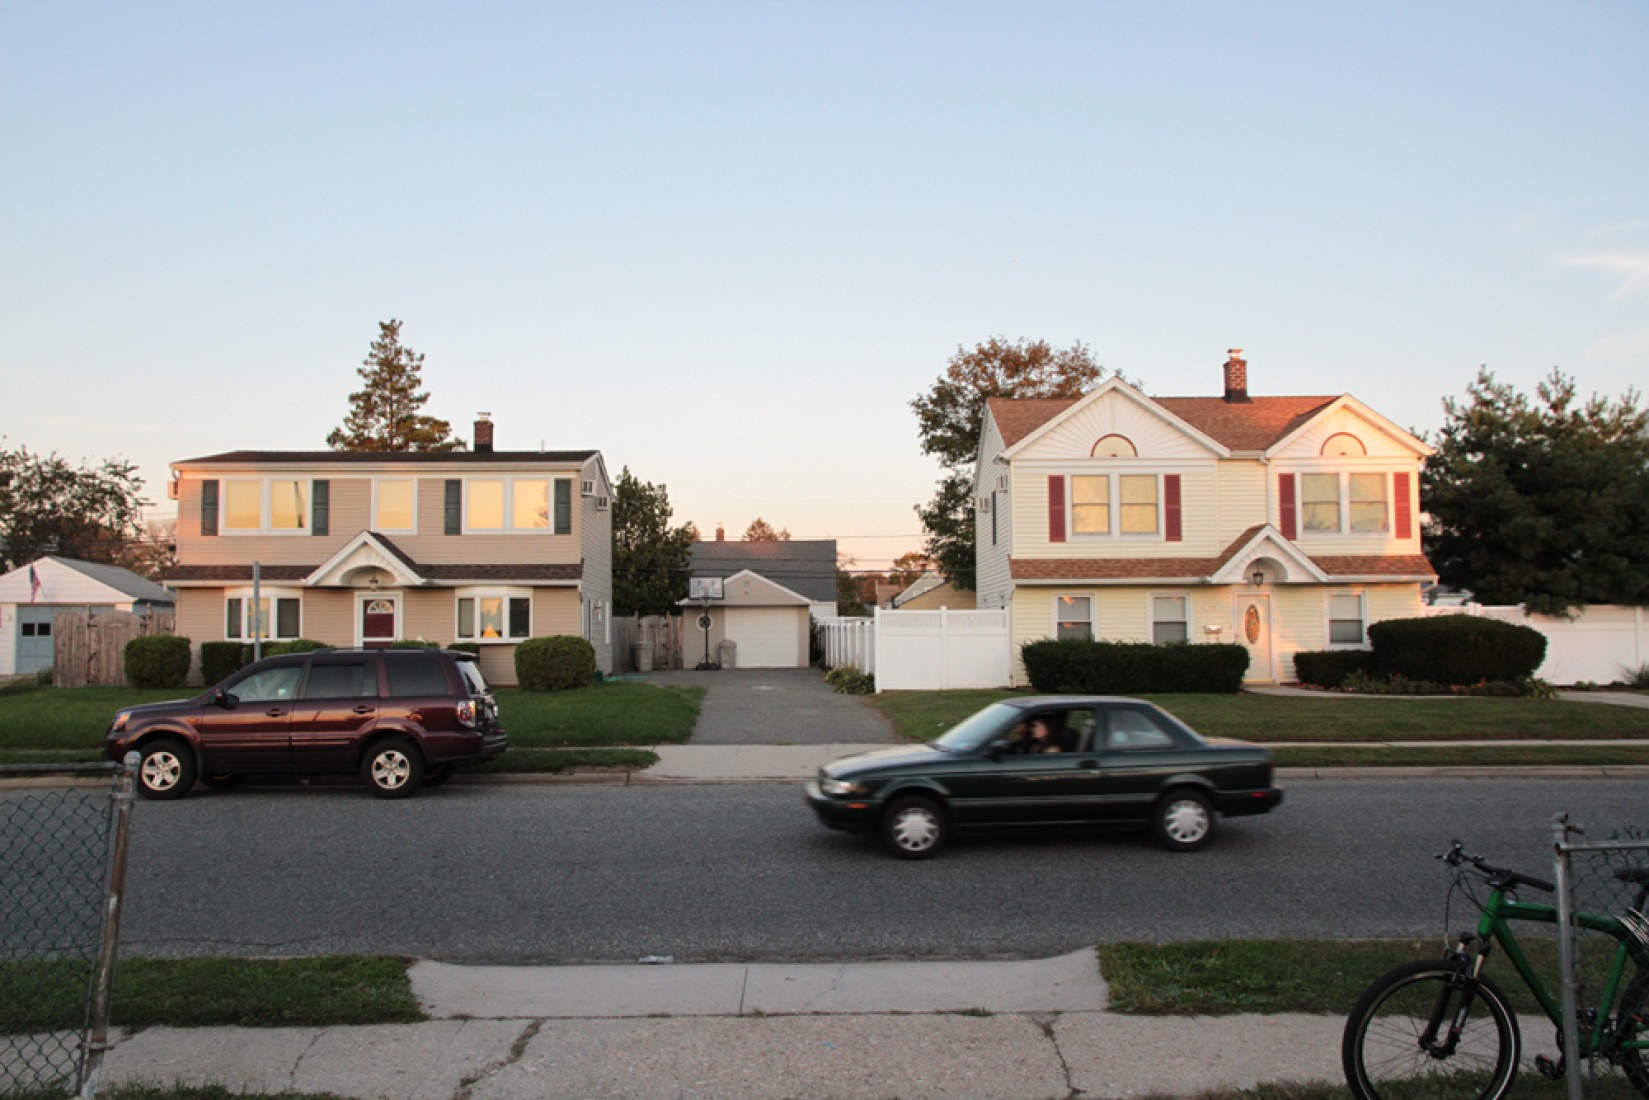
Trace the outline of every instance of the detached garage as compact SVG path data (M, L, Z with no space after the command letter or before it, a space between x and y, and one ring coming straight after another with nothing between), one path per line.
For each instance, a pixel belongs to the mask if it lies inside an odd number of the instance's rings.
M722 640L731 640L735 647L727 666L739 668L799 668L808 666L809 619L812 602L803 596L746 569L725 579L722 600L712 601L707 610L694 600L682 601L687 610L684 662L690 668L703 656L705 632L700 623L700 614L709 617L710 659L721 660Z
M37 673L53 667L56 615L66 612L87 612L94 616L105 611L124 611L142 615L173 610L173 595L169 590L121 567L48 555L0 576L0 676Z

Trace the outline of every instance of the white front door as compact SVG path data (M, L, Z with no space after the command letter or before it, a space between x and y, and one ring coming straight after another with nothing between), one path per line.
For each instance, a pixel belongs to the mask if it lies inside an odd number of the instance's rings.
M1268 683L1276 681L1271 626L1271 602L1269 593L1244 591L1236 594L1233 603L1235 638L1250 651L1250 663L1244 681Z

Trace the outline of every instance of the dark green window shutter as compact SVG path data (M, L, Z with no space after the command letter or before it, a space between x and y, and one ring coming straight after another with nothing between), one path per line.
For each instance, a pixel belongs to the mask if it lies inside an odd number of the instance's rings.
M214 536L218 534L219 485L218 480L207 480L202 482L201 513L201 535L206 536Z
M312 535L324 536L329 534L329 480L314 480L312 484Z
M444 534L449 535L458 535L462 533L462 481L458 479L445 480L444 521Z
M554 486L554 534L571 534L571 480L557 479Z

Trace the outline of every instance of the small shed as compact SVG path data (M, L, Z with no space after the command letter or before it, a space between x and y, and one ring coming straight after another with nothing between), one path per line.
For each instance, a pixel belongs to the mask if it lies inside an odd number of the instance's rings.
M40 672L52 666L54 654L54 621L60 613L85 612L94 616L105 611L124 611L141 615L174 610L173 594L164 587L121 567L48 555L0 576L0 676Z

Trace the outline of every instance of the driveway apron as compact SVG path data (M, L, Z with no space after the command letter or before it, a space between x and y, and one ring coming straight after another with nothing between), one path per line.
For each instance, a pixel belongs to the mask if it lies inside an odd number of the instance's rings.
M648 673L642 678L654 683L707 688L690 745L806 745L892 743L896 740L890 723L861 697L837 694L824 680L820 670L810 669L671 670Z

